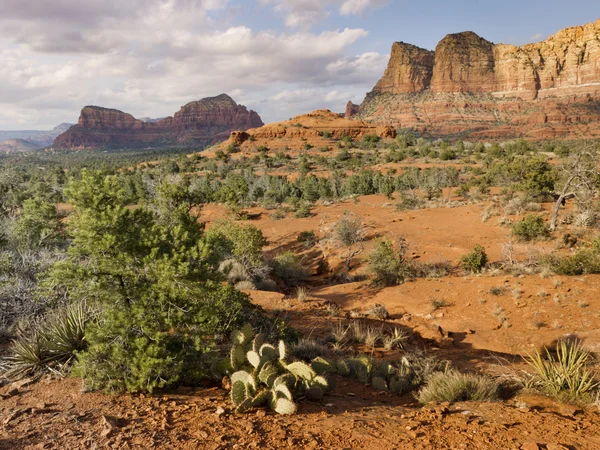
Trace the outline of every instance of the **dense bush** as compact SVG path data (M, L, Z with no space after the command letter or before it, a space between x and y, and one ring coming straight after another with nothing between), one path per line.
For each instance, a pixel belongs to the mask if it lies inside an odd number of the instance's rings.
M461 258L461 265L464 270L469 272L476 273L481 272L483 268L487 265L488 258L484 248L480 245L476 245L471 253L466 255Z
M297 238L298 242L302 243L305 248L309 248L315 245L317 241L316 235L315 235L314 231L304 231L300 232Z
M380 286L391 286L403 283L406 279L414 277L414 268L410 261L406 257L406 246L402 241L396 250L393 244L389 239L385 239L377 243L373 252L368 255L368 266L369 270L374 276L373 283Z
M519 239L525 241L531 241L540 238L548 237L550 232L544 221L543 217L532 214L527 214L522 220L517 222L512 225L512 234Z
M222 248L227 248L240 257L254 257L253 246L261 237L255 232L237 246L226 238L240 232L243 237L248 229L231 227L226 236L218 235L220 247L210 245L218 239L206 240L201 227L185 208L174 209L167 225L154 213L144 208L129 209L118 178L84 171L80 181L71 181L66 192L74 210L68 228L72 241L66 260L55 263L50 272L47 285L58 295L66 296L72 304L85 300L100 311L97 321L89 325L85 335L90 347L79 355L76 372L84 377L89 387L110 390L149 391L178 383L196 383L209 375L214 358L212 351L217 336L225 335L235 327L248 322L260 329L267 326L278 333L286 330L272 329L273 323L265 320L262 311L250 303L247 296L231 287L210 280L219 280L217 266Z
M287 283L295 284L308 278L310 274L310 271L307 266L304 257L290 251L286 251L275 256L271 263L273 275L278 278Z
M552 271L559 275L563 275L574 276L586 274L596 274L600 273L600 254L596 251L592 249L583 249L585 250L580 250L569 256L562 256L556 255L547 257L542 260L542 264L549 266Z

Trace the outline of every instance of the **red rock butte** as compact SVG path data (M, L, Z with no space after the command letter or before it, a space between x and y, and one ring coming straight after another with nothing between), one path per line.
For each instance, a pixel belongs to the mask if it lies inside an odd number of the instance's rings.
M63 149L112 148L167 147L200 147L227 139L232 131L259 127L264 124L258 114L242 105L237 105L232 98L225 94L214 97L206 98L186 104L172 117L168 117L157 121L147 122L135 118L131 115L118 110L92 106L87 106L82 109L78 123L55 139L53 147Z
M600 20L593 23L562 30L542 42L521 46L494 44L471 32L447 35L432 51L401 42L394 43L387 69L372 91L368 94L357 113L363 120L388 123L403 128L413 128L425 135L436 137L452 137L499 138L522 137L537 139L556 138L581 138L600 137ZM346 116L350 116L357 111L349 105Z

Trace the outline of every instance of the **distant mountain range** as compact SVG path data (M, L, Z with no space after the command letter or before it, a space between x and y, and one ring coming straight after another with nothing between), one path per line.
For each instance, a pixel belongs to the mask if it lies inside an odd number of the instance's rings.
M22 152L35 150L51 146L55 138L70 128L74 124L63 123L50 130L24 130L4 131L0 130L0 152L6 153L11 152Z
M118 110L95 106L86 106L82 110L77 124L71 127L55 139L52 148L60 149L156 148L178 147L201 148L227 139L232 131L244 130L262 126L263 122L258 114L242 105L238 105L229 95L222 94L215 97L206 98L186 104L171 117L156 119L145 118L137 119L131 115Z

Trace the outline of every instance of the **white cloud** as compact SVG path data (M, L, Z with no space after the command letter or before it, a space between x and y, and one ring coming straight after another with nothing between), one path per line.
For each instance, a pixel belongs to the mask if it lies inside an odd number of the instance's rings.
M341 15L361 14L367 10L372 9L379 8L385 6L388 2L388 0L345 0L341 6L339 10Z
M530 38L531 41L540 41L542 39L543 35L539 33L532 35Z
M348 15L361 14L367 10L381 7L386 5L389 0L258 0L260 5L273 5L274 11L284 16L284 24L289 27L307 29L319 22L332 13L337 7L339 14L347 16Z
M161 117L176 112L180 106L190 101L226 92L233 96L235 100L259 111L266 122L313 110L325 98L325 104L340 111L350 95L355 101L373 86L384 70L387 56L371 52L348 57L352 44L367 36L367 32L361 28L324 31L320 33L306 31L282 32L252 29L248 26L231 24L217 16L225 2L214 0L91 0L84 2L73 0L42 1L2 0L0 4L0 81L0 129L28 122L28 127L50 127L64 121L75 121L82 106L93 104L121 109L137 116ZM284 91L316 92L317 96L308 101L292 98L276 100L270 98ZM26 6L33 3L41 9L29 14Z

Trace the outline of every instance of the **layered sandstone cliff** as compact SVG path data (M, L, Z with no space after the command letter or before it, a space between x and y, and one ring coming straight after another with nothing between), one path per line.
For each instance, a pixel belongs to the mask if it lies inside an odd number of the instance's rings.
M471 32L446 35L433 52L400 42L393 45L389 63L383 76L366 98L359 111L360 118L392 123L398 126L415 128L434 136L476 133L480 136L505 137L521 136L538 138L551 137L593 137L600 132L600 109L600 19L594 23L562 30L544 41L519 47L512 45L494 44Z
M393 126L379 125L345 118L344 115L335 113L328 110L317 110L310 113L297 116L287 121L267 124L259 128L249 129L245 131L235 131L231 133L229 140L222 143L220 149L225 150L231 145L237 146L244 154L254 154L259 147L266 146L275 152L280 150L290 151L305 150L307 143L316 150L332 146L332 140L339 140L346 136L355 140L360 139L366 135L376 135L381 138L393 138L397 135Z
M172 116L156 121L141 121L122 111L94 106L87 106L82 109L78 123L55 139L53 146L61 149L84 148L107 148L164 147L175 146L190 147L207 145L226 139L232 131L263 126L262 120L256 112L247 110L245 106L236 104L228 95L221 95L189 103Z

